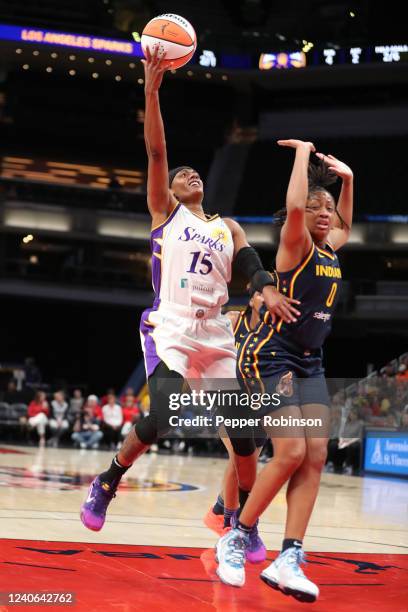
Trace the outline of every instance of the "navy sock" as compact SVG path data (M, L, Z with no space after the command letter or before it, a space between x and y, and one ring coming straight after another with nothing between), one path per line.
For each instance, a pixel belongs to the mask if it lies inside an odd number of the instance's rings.
M217 500L214 506L213 505L213 510L214 514L219 515L223 515L224 513L224 501L221 495L218 495Z
M231 525L231 518L235 511L235 510L224 508L224 528L232 526Z
M126 467L121 465L116 455L112 461L110 468L107 471L100 474L99 479L103 482L109 484L111 488L115 488L116 489L122 477L131 466Z
M282 548L281 552L285 552L288 548L294 547L298 548L302 548L303 544L302 540L287 538L283 540L282 544Z

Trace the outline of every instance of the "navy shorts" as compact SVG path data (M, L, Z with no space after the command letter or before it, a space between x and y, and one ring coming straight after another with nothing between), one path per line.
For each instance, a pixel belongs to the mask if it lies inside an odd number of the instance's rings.
M330 398L322 364L323 353L321 348L317 349L306 350L276 333L268 342L268 359L261 359L258 368L261 378L243 378L238 369L237 374L242 388L249 393L266 393L270 395L279 394L279 405L262 406L257 412L259 416L268 414L287 406L302 406L308 404L317 404L330 406Z

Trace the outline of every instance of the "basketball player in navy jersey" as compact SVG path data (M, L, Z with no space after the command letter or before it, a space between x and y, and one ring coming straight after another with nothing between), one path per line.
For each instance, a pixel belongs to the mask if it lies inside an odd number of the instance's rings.
M336 253L348 240L352 221L353 203L353 174L350 168L332 156L316 153L322 162L320 166L309 165L310 152L315 151L314 144L297 140L283 140L277 144L297 150L289 184L276 263L279 287L284 293L301 301L302 312L298 320L289 326L282 320L274 324L269 324L268 315L252 333L248 334L238 354L238 373L246 386L257 390L261 387L271 393L280 392L281 406L272 416L321 419L324 427L265 428L272 439L275 457L260 472L240 513L232 522L234 528L221 538L217 544L218 574L223 582L240 587L245 583L245 555L251 529L287 480L287 519L281 553L270 566L261 573L261 578L269 585L303 601L315 601L320 593L318 587L305 576L300 566L305 560L302 543L318 492L321 472L326 460L330 402L322 364L322 346L329 333L341 282L341 271ZM333 174L342 178L342 187L338 205L325 187L333 180ZM255 416L264 416L266 412L259 411ZM341 227L335 227L336 216Z
M280 316L289 322L294 322L299 314L294 305L297 301L279 293L273 285L271 277L264 269L257 253L248 243L244 231L235 221L205 214L202 207L203 195L203 184L197 172L189 166L168 170L165 136L159 101L159 89L166 69L162 63L157 46L152 54L149 49L144 61L146 106L145 115L145 140L148 157L147 197L149 211L152 217L151 245L152 253L152 278L155 295L153 306L142 313L140 329L151 403L149 416L140 420L126 438L121 449L108 470L95 478L89 489L88 496L81 509L81 520L87 528L97 531L101 529L105 521L107 507L114 496L121 478L138 457L142 455L158 438L169 430L169 419L172 413L169 408L169 393L181 393L185 380L201 379L204 384L212 379L236 380L236 350L230 321L220 310L228 299L228 288L233 260L263 295L266 304L273 316Z
M232 443L226 435L222 439L229 452L230 456L224 475L222 489L214 506L210 508L204 518L206 526L220 535L230 528L232 515L239 508L240 500L240 494L239 482L234 463L233 450L237 440ZM266 314L263 295L248 284L250 300L245 310L241 311L230 311L226 313L232 324L236 347L239 354L247 336L258 326L261 320ZM266 559L266 549L258 533L258 528L251 531L248 545L246 549L246 559L252 563L260 563ZM248 453L250 449L258 457L267 439L266 433L262 427L255 427L248 431L248 439L244 441L248 448Z

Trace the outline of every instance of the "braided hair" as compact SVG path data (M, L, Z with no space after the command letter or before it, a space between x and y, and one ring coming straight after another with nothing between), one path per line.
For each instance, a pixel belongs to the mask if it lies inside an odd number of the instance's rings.
M318 164L309 163L308 168L308 177L309 195L316 192L323 191L327 191L327 187L332 184L336 182L338 178L336 174L332 171L328 169L330 168L321 160Z
M336 182L338 178L336 174L332 171L329 168L324 162L319 160L319 163L309 163L308 168L308 197L315 193L326 191L328 186ZM287 212L286 206L277 211L273 216L273 225L280 227L286 222ZM336 209L336 212L343 224L345 223Z

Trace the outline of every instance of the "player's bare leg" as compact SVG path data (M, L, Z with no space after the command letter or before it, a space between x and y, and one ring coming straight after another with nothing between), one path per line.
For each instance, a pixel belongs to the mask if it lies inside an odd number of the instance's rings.
M230 519L233 514L239 507L238 482L233 457L233 451L231 443L228 437L220 437L228 452L229 458L224 473L221 492L218 496L216 503L208 511L204 518L204 522L208 528L214 531L220 536L225 529L230 527Z

